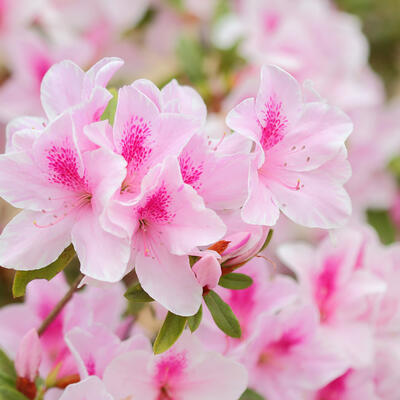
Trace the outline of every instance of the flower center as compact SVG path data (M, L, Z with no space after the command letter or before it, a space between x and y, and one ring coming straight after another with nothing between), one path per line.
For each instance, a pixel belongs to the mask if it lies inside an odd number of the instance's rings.
M276 102L271 96L268 101L265 105L264 112L264 117L262 121L259 121L262 129L261 144L265 151L269 149L274 146L282 140L285 134L287 128L288 122L287 118L282 114L282 102Z

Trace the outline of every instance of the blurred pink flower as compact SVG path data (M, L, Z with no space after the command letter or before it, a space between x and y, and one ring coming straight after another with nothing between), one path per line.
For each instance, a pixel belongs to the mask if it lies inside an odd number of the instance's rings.
M231 400L239 398L242 393L246 388L247 380L247 372L243 366L216 353L205 351L203 347L193 335L186 331L172 348L163 354L154 356L150 351L133 351L120 356L113 360L106 370L104 376L104 382L109 392L113 395L114 399L124 399L133 396L139 400L152 400L174 398L183 398L187 400L207 399L212 400Z

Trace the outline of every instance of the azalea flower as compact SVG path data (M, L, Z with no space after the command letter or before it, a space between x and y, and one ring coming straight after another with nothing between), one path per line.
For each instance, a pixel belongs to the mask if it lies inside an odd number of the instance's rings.
M115 400L121 400L134 396L139 400L149 400L182 398L189 400L205 399L216 400L233 400L239 398L245 389L247 382L247 372L243 366L216 353L206 352L196 338L188 332L184 332L178 342L169 350L163 354L154 356L151 352L141 351L135 351L124 354L113 360L106 369L104 376L104 384Z
M104 230L100 225L99 217L114 194L120 188L125 176L125 162L120 156L105 149L98 149L82 153L77 144L78 138L73 119L70 114L63 114L48 125L34 142L30 150L8 153L0 156L1 173L0 178L0 189L2 196L15 206L24 209L5 228L0 238L0 262L4 267L25 270L43 268L55 260L72 241L81 263L81 271L92 278L114 282L122 278L125 273L130 253L128 239L122 240ZM98 246L102 242L102 254ZM20 232L24 232L22 242ZM42 243L48 244L43 248Z
M346 151L344 143L352 130L352 125L348 117L339 110L319 101L304 102L300 86L295 79L278 67L266 66L262 68L260 88L256 98L246 99L232 110L227 117L228 127L254 141L254 158L249 177L249 195L242 210L242 216L245 221L252 224L275 225L281 211L296 223L310 227L333 228L344 224L351 212L350 200L343 186L350 176L350 167L346 159Z

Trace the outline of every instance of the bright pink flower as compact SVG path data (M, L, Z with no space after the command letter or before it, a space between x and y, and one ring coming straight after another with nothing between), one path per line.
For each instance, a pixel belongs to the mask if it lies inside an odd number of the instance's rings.
M225 225L213 211L206 208L203 201L193 188L183 182L177 159L170 157L161 165L155 166L143 179L140 196L128 206L133 235L132 240L132 263L142 286L152 297L169 310L180 315L190 315L196 313L202 301L202 289L190 267L187 255L198 246L209 245L218 240L223 236L226 230Z
M345 361L339 356L334 351L318 332L318 317L312 307L302 307L295 309L287 309L277 314L264 314L259 318L257 327L254 331L242 355L241 360L248 369L250 378L249 385L270 400L293 400L303 398L306 391L319 388L342 374L347 368Z
M101 138L96 132L86 131L91 140L100 145L106 142L127 161L127 175L122 186L121 196L126 202L126 197L131 198L139 194L142 180L149 170L158 163L162 163L165 158L170 155L178 156L185 145L194 133L196 126L193 119L183 114L162 112L153 101L136 87L140 82L132 86L125 86L119 90L118 102L112 134L101 122L99 128L105 130ZM146 85L150 85L158 90L151 82L145 81Z
M280 210L297 223L310 227L332 228L344 224L351 211L350 199L343 187L350 175L350 168L346 158L346 151L344 144L352 129L352 124L346 115L322 102L303 103L301 88L294 78L279 68L270 65L262 68L260 88L256 99L246 99L231 111L227 118L227 124L235 131L253 140L256 144L255 155L249 178L249 196L243 208L242 215L246 222L255 224L274 225L278 219Z
M125 399L131 396L141 400L177 399L181 398L187 400L207 399L214 400L231 400L238 399L247 386L247 373L243 366L216 353L206 352L196 338L186 331L172 348L163 354L155 356L149 351L133 351L120 356L113 360L106 370L104 376L105 385L115 399Z
M369 322L374 316L374 296L380 297L386 291L386 285L371 268L375 259L374 252L379 260L381 252L376 243L376 238L367 230L354 230L350 229L338 233L334 245L328 236L316 249L309 245L301 243L283 245L277 250L281 260L296 273L303 295L304 300L313 304L319 312L320 323L326 339L349 359L351 366L359 367L367 365L371 362L373 355L373 330Z
M130 252L128 239L122 240L103 230L100 224L99 217L107 206L115 192L119 190L125 177L125 162L122 157L106 149L99 149L81 153L77 145L78 136L76 132L74 122L69 114L65 114L50 123L34 141L31 149L9 153L0 156L1 173L0 178L0 190L3 197L16 207L25 208L7 225L0 238L0 262L4 267L25 270L42 268L53 262L72 241L81 263L81 271L92 278L108 281L118 281L125 273Z

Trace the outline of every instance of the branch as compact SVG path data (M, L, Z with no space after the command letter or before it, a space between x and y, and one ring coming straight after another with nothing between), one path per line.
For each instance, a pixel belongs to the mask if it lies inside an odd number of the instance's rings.
M84 275L80 273L76 280L74 281L69 290L61 300L57 304L47 317L46 317L37 331L39 336L42 336L45 331L48 327L55 319L57 317L64 307L71 299L78 288L80 284L84 277Z

